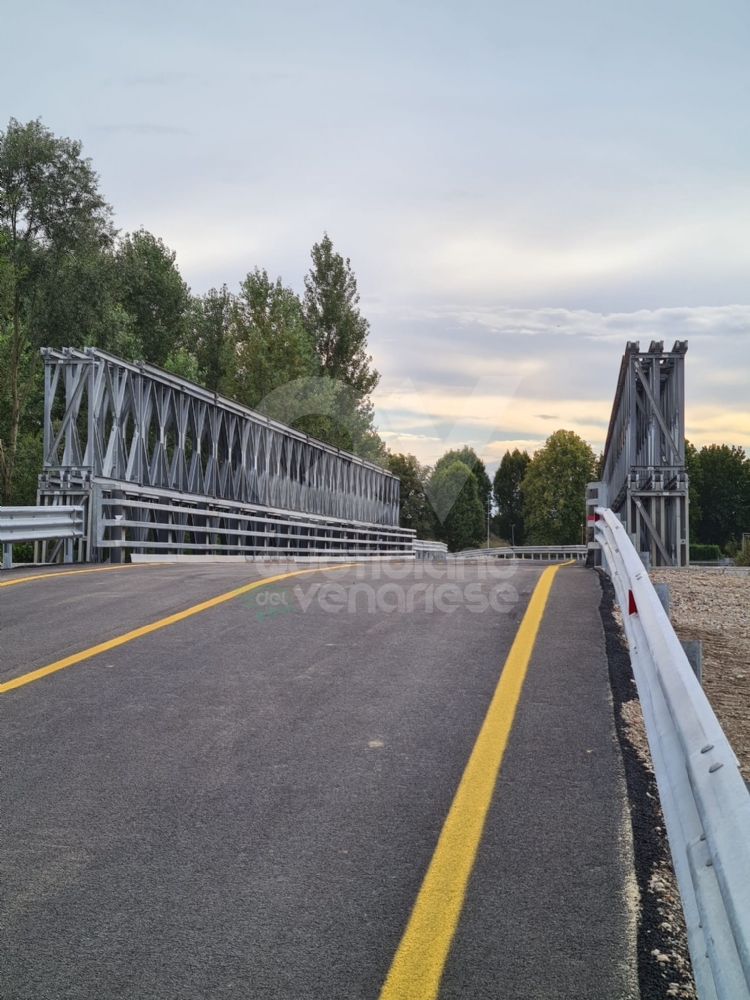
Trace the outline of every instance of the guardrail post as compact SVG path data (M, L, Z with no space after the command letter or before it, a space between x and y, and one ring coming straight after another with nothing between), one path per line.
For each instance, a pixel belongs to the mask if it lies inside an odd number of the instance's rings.
M653 586L656 593L668 618L670 617L670 596L669 585L666 583L654 583Z
M66 538L64 541L64 555L63 562L67 564L73 562L73 545L74 541L73 538Z
M702 684L702 640L680 640L683 649L690 665L700 684Z
M12 543L7 542L2 545L3 552L2 569L5 570L10 570L12 567Z
M701 640L680 640L680 642L692 669L700 684L702 684L702 644ZM670 592L669 585L665 583L653 583L654 590L668 618L670 617Z

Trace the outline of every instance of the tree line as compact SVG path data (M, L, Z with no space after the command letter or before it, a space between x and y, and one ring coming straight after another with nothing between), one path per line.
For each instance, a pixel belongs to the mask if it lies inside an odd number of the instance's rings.
M446 452L432 468L420 465L413 456L397 456L399 463L392 468L401 478L401 523L416 529L418 536L445 540L451 552L486 545L488 516L492 510L489 527L495 538L520 544L580 544L584 539L586 485L597 478L598 461L591 447L573 431L557 430L532 456L518 449L506 452L491 481L484 463L470 447Z
M744 557L740 552L743 533L750 533L750 458L742 447L713 444L698 449L686 440L685 445L686 468L689 476L689 511L691 544L716 545L726 555Z
M556 431L533 457L517 449L507 452L496 471L493 483L494 498L498 513L494 522L498 536L518 544L573 544L580 541L585 513L584 491L587 483L600 479L602 456L597 460L589 446L571 431ZM690 544L714 545L730 556L739 555L743 533L750 533L750 459L742 447L714 444L698 449L686 440L685 459L689 482Z

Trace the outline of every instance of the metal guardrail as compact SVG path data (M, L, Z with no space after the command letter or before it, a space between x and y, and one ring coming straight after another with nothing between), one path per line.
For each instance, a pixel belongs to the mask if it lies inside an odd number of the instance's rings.
M431 540L420 540L415 538L413 542L413 548L414 554L418 559L433 558L438 558L447 556L448 551L447 544L443 542Z
M471 557L478 556L502 559L553 560L567 560L572 559L585 560L588 550L586 545L564 545L554 546L534 545L530 546L501 546L497 547L462 551L459 555Z
M375 524L320 516L308 513L190 495L176 495L171 490L133 486L124 483L99 481L94 483L92 494L92 544L101 555L108 555L112 561L121 562L125 551L139 555L153 553L165 555L230 555L262 560L289 556L339 558L392 556L396 558L413 558L414 530L386 524Z
M80 506L32 506L0 507L0 539L3 554L2 569L12 568L12 544L21 542L58 540L58 545L53 551L50 562L54 560L61 545L63 549L63 558L66 563L73 561L73 541L84 538L84 508Z
M738 768L738 762L668 620L644 566L618 517L610 509L598 508L595 529L619 603L647 733L677 880L681 895L696 986L700 1000L750 1000L750 798Z

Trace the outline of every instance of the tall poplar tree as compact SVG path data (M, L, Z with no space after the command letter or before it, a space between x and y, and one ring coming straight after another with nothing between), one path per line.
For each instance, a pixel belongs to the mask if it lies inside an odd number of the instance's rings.
M368 320L360 313L357 283L349 261L335 251L330 237L325 232L321 242L313 246L311 253L313 265L305 280L303 311L305 324L321 363L322 371L325 376L351 386L362 396L369 394L378 384L379 374L372 366L372 357L367 354Z

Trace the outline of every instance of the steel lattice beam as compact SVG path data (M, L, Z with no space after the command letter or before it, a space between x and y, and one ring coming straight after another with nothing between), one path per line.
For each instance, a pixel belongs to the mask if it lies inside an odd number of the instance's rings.
M49 473L86 473L91 476L274 507L383 524L399 524L399 480L389 472L369 462L328 445L174 375L146 364L127 362L99 350L45 349L45 393L44 472ZM64 391L64 412L59 423L51 418L59 389Z
M77 503L91 491L97 499L89 516L89 554L111 545L109 515L100 505L108 490L121 493L132 487L136 496L161 494L160 503L173 510L178 522L181 501L192 496L215 511L222 502L237 515L246 508L247 517L264 523L263 531L273 534L280 511L308 514L317 539L335 525L337 535L349 525L357 538L364 538L369 527L388 527L406 539L414 534L399 527L399 479L381 467L315 439L175 375L142 362L130 363L98 349L46 349L42 351L45 361L44 470L40 479L40 503L75 494ZM131 541L144 532L131 524ZM195 531L175 535L189 535L189 544L197 545ZM152 530L147 535L156 544Z

